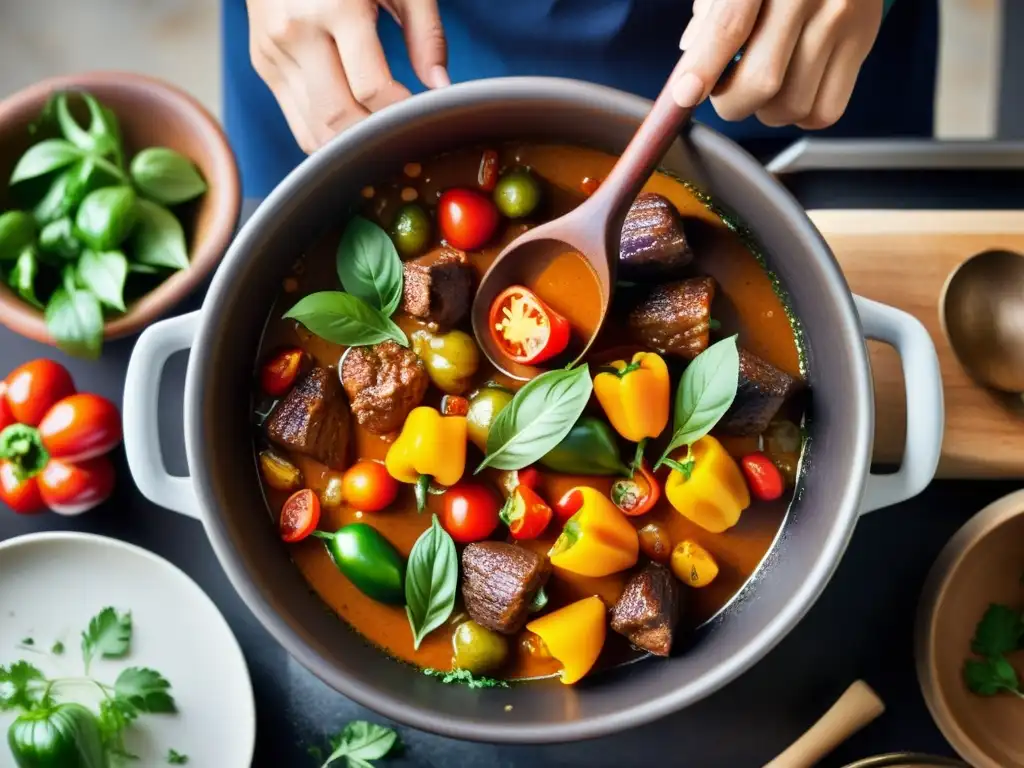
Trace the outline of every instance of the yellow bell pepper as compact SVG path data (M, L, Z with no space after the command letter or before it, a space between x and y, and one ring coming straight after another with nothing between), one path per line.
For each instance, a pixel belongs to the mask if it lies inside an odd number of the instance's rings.
M713 533L721 533L737 524L742 513L750 504L749 491L740 468L718 440L706 435L691 446L687 457L681 461L665 460L673 468L665 484L665 496L676 510L701 527Z
M614 372L606 371L599 373L594 379L593 385L595 395L613 427L625 439L637 443L648 438L656 438L665 428L669 420L670 390L669 372L665 362L658 354L647 352L637 352L629 364L622 360L613 361L610 365Z
M638 561L639 541L636 530L626 517L605 495L590 487L578 486L562 497L562 503L569 499L572 507L579 509L565 524L562 532L548 553L552 565L578 575L596 577L606 576L632 567Z
M719 573L719 568L717 563L709 552L699 544L691 540L684 540L675 546L671 555L670 567L677 578L684 583L692 587L704 587L711 583Z
M432 479L441 485L452 486L460 480L465 470L467 434L467 424L465 416L442 416L440 412L430 407L421 406L413 409L407 417L399 436L389 448L385 460L386 469L393 478L404 483L416 483L417 507L422 510L425 506L428 487Z
M528 623L526 629L540 637L551 656L562 664L561 679L562 684L573 684L586 675L593 666L601 652L606 636L606 610L603 601L596 595L575 602Z

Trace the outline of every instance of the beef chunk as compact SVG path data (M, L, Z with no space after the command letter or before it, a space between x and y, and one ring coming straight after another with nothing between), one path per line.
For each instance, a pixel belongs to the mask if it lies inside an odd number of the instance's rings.
M739 380L737 393L732 405L718 425L718 429L732 435L751 436L763 433L771 420L788 397L802 386L800 381L779 370L767 362L744 349L739 350Z
M708 347L710 330L710 310L716 287L714 279L710 277L698 277L657 286L630 313L629 324L632 335L637 342L652 349L691 360Z
M669 200L660 195L652 193L642 193L633 203L625 219L620 240L619 275L625 279L646 279L678 276L679 272L689 264L693 257L678 212Z
M345 469L349 436L349 412L335 370L316 366L301 379L271 413L266 423L267 436L275 443L287 449L309 456L334 469Z
M551 573L551 566L544 556L522 547L502 542L486 541L467 545L462 554L463 580L463 599L470 617L484 627L505 634L513 634L521 630L527 619L530 606L538 591L543 587Z
M404 264L403 301L401 307L407 314L435 323L442 328L451 328L467 316L472 302L472 285L473 271L464 253L443 246Z
M655 563L650 563L630 579L611 612L611 626L613 630L628 638L633 645L658 656L668 656L672 647L674 631L679 619L682 587L665 566Z
M367 430L376 434L387 434L400 428L411 410L422 403L429 381L424 363L412 352L390 340L372 346L352 348L345 354L342 365L342 382L351 402L351 408L359 424Z

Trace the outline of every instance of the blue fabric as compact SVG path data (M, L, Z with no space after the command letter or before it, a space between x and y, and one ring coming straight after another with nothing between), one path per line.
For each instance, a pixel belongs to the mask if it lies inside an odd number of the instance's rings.
M449 49L449 71L453 82L511 75L556 75L601 83L654 99L679 56L678 39L690 15L680 0L441 0L441 11ZM931 136L938 32L937 0L899 0L887 17L875 47L864 66L845 117L822 135L841 136ZM250 66L245 0L223 0L225 127L240 162L246 196L265 196L303 157L272 95ZM768 128L753 119L736 123L723 122L706 103L699 110L696 118L741 141L796 138L802 132L794 128ZM395 78L415 92L424 90L411 69L400 28L383 12L378 30Z

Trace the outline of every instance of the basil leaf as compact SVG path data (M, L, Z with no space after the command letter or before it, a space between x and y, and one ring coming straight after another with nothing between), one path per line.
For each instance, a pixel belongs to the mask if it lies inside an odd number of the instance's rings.
M285 314L284 318L295 319L316 335L335 344L350 346L362 346L376 344L390 339L408 348L409 343L405 333L391 320L379 311L353 295L336 291L325 291L311 294L303 298Z
M25 248L33 244L36 233L35 221L31 215L22 211L9 211L0 215L0 261L12 261L18 259Z
M101 188L89 193L82 201L75 218L75 230L78 237L90 248L100 251L116 249L126 238L136 222L136 196L133 190L127 186Z
M392 240L382 228L362 217L356 215L349 223L342 236L336 255L337 272L345 291L361 299L390 317L402 301L403 283L403 265Z
M454 542L451 537L441 526L435 513L430 527L415 542L408 560L405 583L406 610L414 640L414 649L418 650L424 637L445 622L452 613L456 598L458 578L458 557Z
M153 147L141 151L131 162L130 175L133 182L144 196L164 205L176 205L200 196L207 191L207 185L194 163L186 157L170 149L161 147Z
M30 246L24 249L18 258L13 269L8 277L9 286L25 301L40 310L44 309L42 303L38 300L34 287L36 276L38 272L38 262L35 250Z
M80 283L89 290L104 304L121 312L126 312L123 295L125 281L127 274L127 258L119 251L98 251L87 250L82 253L77 265L77 276Z
M677 388L674 409L674 434L658 465L673 451L680 447L691 445L709 433L730 407L737 392L739 373L739 358L736 335L709 346L687 366Z
M82 249L81 244L75 236L71 219L66 216L49 223L44 226L39 235L38 245L42 251L58 256L63 259L70 260L77 258Z
M79 160L83 155L82 151L72 143L63 139L48 139L34 145L20 158L13 171L9 183L13 185L19 182L37 177L65 167Z
M587 405L592 391L592 383L588 366L584 365L570 370L560 369L546 372L534 378L520 389L509 404L498 413L488 434L486 456L475 472L489 466L506 470L521 469L539 460L558 445L569 432Z
M352 721L346 725L341 734L330 739L332 752L320 768L327 768L333 764L342 765L338 761L344 758L347 768L358 766L372 766L369 761L384 758L394 749L398 742L398 733L392 729L365 721Z
M55 176L46 192L33 209L33 214L37 222L42 225L59 218L67 213L67 207L65 203L66 194L72 178L81 163L77 163L69 169L62 172Z
M130 242L130 251L139 263L157 267L164 267L174 269L186 269L189 265L188 252L183 228L175 215L162 206L145 199L137 199L135 205L137 223Z
M150 275L159 274L162 270L158 267L148 264L129 262L127 268L128 274L137 274Z
M102 347L103 329L103 317L98 299L90 292L77 289L72 286L66 286L57 289L51 297L45 309L45 318L48 331L60 349L71 355L92 359L98 358Z
M81 126L71 112L70 105L70 93L59 93L54 100L54 109L58 126L66 139L87 152L104 157L119 158L120 148L120 137L110 130L105 108L90 94L83 92L78 92L89 110L90 122L87 130Z

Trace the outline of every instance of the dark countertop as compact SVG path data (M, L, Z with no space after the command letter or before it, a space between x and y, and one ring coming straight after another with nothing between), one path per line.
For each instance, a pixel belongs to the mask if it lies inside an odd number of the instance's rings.
M1018 483L939 481L914 500L864 517L828 589L798 627L750 672L710 698L674 716L626 733L585 743L538 747L495 746L460 742L402 728L406 753L387 765L513 768L519 766L624 766L645 762L701 768L757 768L777 754L821 715L855 678L864 678L885 701L888 711L821 764L834 767L878 753L909 750L951 755L951 750L928 716L916 679L913 657L913 633L916 604L925 575L948 537L982 506L1018 487ZM333 691L295 662L268 635L231 588L198 522L148 503L132 485L122 450L115 455L120 478L115 496L101 508L74 519L47 514L25 518L0 511L0 540L40 530L73 529L116 537L152 550L182 568L212 597L236 633L247 658L255 690L258 718L257 768L317 768L307 749L355 718L382 720ZM1024 188L1017 173L1013 180L986 174L945 183L953 198L938 198L934 179L886 178L889 174L807 174L790 185L807 207L956 207L965 200L989 202L992 207L1021 207ZM0 373L38 356L52 356L69 366L81 391L94 391L121 402L124 377L134 338L108 344L98 364L73 360L0 328ZM184 473L185 465L180 427L186 357L181 354L169 362L160 412L166 461L172 472ZM199 306L197 295L181 311Z

